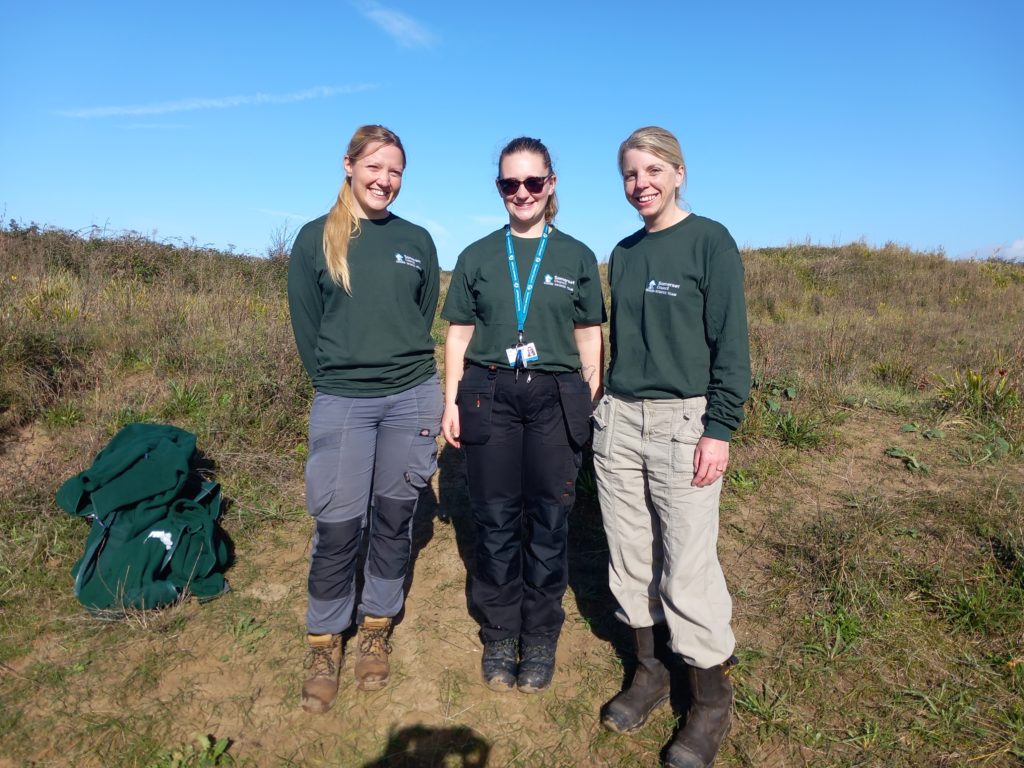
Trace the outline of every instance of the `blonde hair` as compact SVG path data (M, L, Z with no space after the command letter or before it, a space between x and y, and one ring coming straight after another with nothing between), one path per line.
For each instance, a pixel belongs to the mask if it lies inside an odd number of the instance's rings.
M549 175L554 173L549 151L539 139L523 136L512 140L503 148L499 157L499 176L501 172L501 164L506 156L523 152L535 154L540 156ZM557 214L558 206L556 194L552 191L547 200L544 212L545 219L550 225Z
M324 228L323 246L327 268L332 281L351 296L351 288L348 255L350 241L360 235L359 217L353 211L351 177L347 175L341 186L336 200L327 217ZM402 152L403 165L406 160L404 148L398 136L382 125L364 125L357 129L350 140L346 154L352 164L367 153L368 148L375 144L395 146Z
M685 185L686 173L686 166L681 147L676 137L669 131L663 128L655 126L647 126L635 130L630 135L620 146L618 153L618 166L621 174L623 167L624 153L631 149L635 149L651 153L683 171ZM680 198L682 191L682 184L676 191L676 199Z

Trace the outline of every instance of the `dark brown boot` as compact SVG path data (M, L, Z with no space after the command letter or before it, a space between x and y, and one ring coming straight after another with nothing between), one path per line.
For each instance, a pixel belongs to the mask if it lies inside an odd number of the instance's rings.
M665 625L633 629L637 664L631 683L605 705L602 711L601 722L604 727L617 733L632 733L643 727L652 711L668 700L670 692L670 670L657 656L658 646L664 646L667 633Z
M664 765L670 768L711 768L722 742L729 731L733 693L729 670L738 662L734 655L724 662L709 669L701 669L687 665L687 676L690 686L692 703L685 724L677 733L667 751Z
M344 662L342 651L341 634L327 634L321 635L307 634L308 651L304 665L309 672L303 683L301 700L303 709L312 713L323 713L329 710L336 700L339 674Z
M390 618L380 618L366 616L359 628L356 640L358 652L354 670L358 689L365 691L379 690L385 686L390 674L389 655L392 649L388 637L392 622Z

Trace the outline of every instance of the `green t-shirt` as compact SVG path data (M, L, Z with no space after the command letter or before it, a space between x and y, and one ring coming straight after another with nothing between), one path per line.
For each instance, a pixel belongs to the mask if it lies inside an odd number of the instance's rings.
M323 248L323 233L326 215L306 224L296 237L289 264L288 294L292 325L300 357L317 390L344 397L378 397L401 392L425 380L436 371L431 327L439 294L439 268L434 244L427 230L393 215L381 220L360 219L361 234L351 240L348 255L352 296L332 281L327 270Z
M737 246L726 228L712 220L692 214L672 227L651 234L642 229L617 244L608 263L611 298L611 360L605 386L614 393L636 398L659 399L708 396L706 436L728 440L741 421L750 385L750 370L742 262Z
M576 326L603 323L605 313L596 258L588 246L552 227L536 280L524 328L524 342L536 343L539 359L528 364L530 368L554 372L578 370L581 365L573 333ZM443 318L454 323L473 323L475 328L466 356L466 360L483 365L510 366L505 350L517 343L517 315L506 249L505 228L501 228L467 247L458 258L442 313ZM512 237L523 298L540 239Z

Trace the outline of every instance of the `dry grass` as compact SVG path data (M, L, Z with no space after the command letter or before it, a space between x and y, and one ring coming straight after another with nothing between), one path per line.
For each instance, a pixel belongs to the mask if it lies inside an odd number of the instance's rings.
M333 765L650 766L673 731L676 718L666 709L640 735L620 736L601 731L596 712L622 681L624 636L605 583L606 549L590 475L584 471L571 527L571 582L556 687L542 697L499 696L478 682L479 644L465 605L465 562L472 550L460 455L445 448L439 476L417 519L415 569L406 616L396 632L395 683L376 695L358 695L347 677L337 707L325 718L309 718L297 708L305 569L310 531L301 504L306 421L311 392L292 343L284 289L285 259L251 260L187 246L174 248L135 236L105 238L9 226L0 237L0 765ZM723 505L721 553L734 595L741 658L735 722L721 766L1024 766L1024 340L1024 266L997 261L951 262L939 255L853 244L838 248L799 246L745 252L756 386L735 449ZM84 543L85 524L56 510L52 496L63 479L80 470L119 427L133 420L168 421L193 431L226 495L225 526L237 547L231 594L204 606L188 603L114 624L85 618L72 597L68 572Z

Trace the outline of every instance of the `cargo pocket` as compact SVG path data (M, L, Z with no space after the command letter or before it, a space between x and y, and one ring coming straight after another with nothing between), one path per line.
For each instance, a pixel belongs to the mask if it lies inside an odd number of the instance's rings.
M491 422L494 385L492 379L481 382L460 382L456 397L456 403L459 413L460 431L459 442L467 445L482 445L488 442L491 434Z
M416 490L420 491L426 488L437 469L437 444L436 439L440 431L435 427L423 426L412 439L408 461L408 468L405 474L406 481Z
M557 381L563 414L570 443L576 451L580 451L591 440L591 418L593 411L590 389L589 385L576 373L558 375Z
M411 441L405 476L406 481L419 492L426 488L437 469L437 438L440 433L444 403L440 383L435 375L416 388L417 403L419 411L419 424L417 430Z
M595 456L605 458L610 450L612 408L609 396L605 395L594 410L591 421L593 430L592 449Z
M694 470L693 464L695 448L704 432L706 417L704 413L699 411L681 412L674 415L671 436L671 471L684 473L692 477Z
M322 436L310 442L305 474L307 510L312 517L318 517L329 505L335 493L340 465L340 453L343 433L336 431Z

